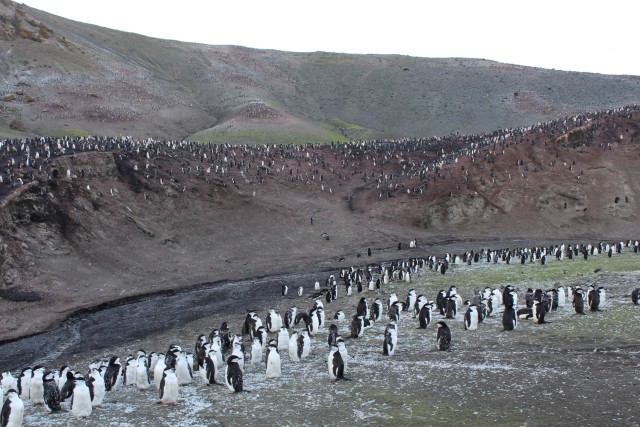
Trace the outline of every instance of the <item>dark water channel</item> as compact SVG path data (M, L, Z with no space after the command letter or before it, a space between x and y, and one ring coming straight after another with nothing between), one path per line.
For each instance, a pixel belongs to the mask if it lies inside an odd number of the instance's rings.
M294 273L251 279L206 284L178 292L148 296L117 306L84 313L73 316L51 331L17 340L0 346L0 369L13 371L36 364L44 364L56 366L56 362L72 355L92 354L120 344L145 337L156 332L164 331L215 313L219 314L243 312L247 310L263 308L271 301L281 296L281 286L286 283L293 294L302 283L308 291L316 280L323 280L331 273L320 271L309 273Z

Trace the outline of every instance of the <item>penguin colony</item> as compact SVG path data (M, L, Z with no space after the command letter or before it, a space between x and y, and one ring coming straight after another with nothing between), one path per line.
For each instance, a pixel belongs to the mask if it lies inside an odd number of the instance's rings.
M557 310L571 310L581 316L606 308L606 290L589 285L585 287L519 290L508 284L502 288L478 290L464 302L455 285L428 296L411 289L402 301L391 291L385 301L377 297L370 303L367 297L360 296L350 315L339 309L330 321L325 314L325 303L330 304L338 298L338 288L358 287L358 283L374 282L374 289L385 291L384 286L399 281L411 284L411 277L426 274L445 274L454 265L480 263L534 263L542 266L545 258L552 257L559 261L571 258L587 259L603 254L610 257L625 251L640 253L639 242L630 240L610 244L555 245L548 247L472 251L459 255L447 254L443 257L416 258L360 268L350 267L328 277L323 289L316 283L309 311L293 304L282 317L275 309L269 309L263 322L257 310L248 311L237 335L228 323L196 337L193 351L187 351L177 344L170 344L164 353L140 351L123 359L117 356L91 362L86 370L74 370L67 366L54 369L41 366L26 367L19 373L3 372L1 382L4 399L0 426L21 426L26 408L41 406L48 412L68 411L77 418L88 417L115 389L128 388L157 393L159 404L172 405L180 401L180 387L195 383L220 386L233 393L246 392L243 377L247 362L254 369L264 370L266 381L280 377L289 364L303 363L312 351L326 352L326 370L329 382L348 381L348 365L350 358L341 330L348 333L351 346L357 346L359 338L377 323L382 323L384 334L380 344L380 355L393 358L402 346L402 328L423 329L432 342L424 350L455 351L456 335L480 328L487 317L501 318L504 332L516 329L521 321L545 325L547 316ZM631 291L632 304L640 303L640 287ZM327 343L322 345L319 335L326 331ZM369 292L369 288L361 287L359 293Z
M71 157L86 152L110 152L121 169L136 175L144 189L141 196L150 203L154 201L154 193L170 187L183 192L197 179L206 181L208 185L234 189L257 195L268 178L278 174L293 182L302 182L305 187L332 195L346 182L358 175L381 200L392 196L427 195L439 180L454 179L466 182L488 179L463 168L454 172L450 166L466 158L473 164L478 158L491 162L519 144L540 146L573 130L585 126L590 126L589 140L603 135L602 149L611 149L612 141L607 131L613 127L612 119L629 120L638 110L637 104L618 108L569 116L532 125L473 135L450 135L438 137L353 141L339 144L263 145L202 144L189 141L138 139L126 136L116 137L83 136L76 138L44 137L0 140L0 198L20 187L31 184L46 196L56 184L91 177L92 171L81 166L74 166L74 160L55 161L61 157ZM529 170L524 160L520 159L500 179L525 179ZM94 188L82 185L94 198L119 197L118 188ZM563 162L562 166L572 178L580 179L582 172L572 164ZM176 159L179 166L164 168L159 165L158 159ZM470 186L463 184L455 186L461 191L469 191ZM562 165L555 159L551 159L552 167ZM619 143L622 135L618 134L612 143ZM413 239L409 244L410 248L416 244ZM323 237L328 240L330 235L323 233ZM366 161L368 172L362 167ZM455 190L448 190L452 197ZM492 174L491 180L499 179Z

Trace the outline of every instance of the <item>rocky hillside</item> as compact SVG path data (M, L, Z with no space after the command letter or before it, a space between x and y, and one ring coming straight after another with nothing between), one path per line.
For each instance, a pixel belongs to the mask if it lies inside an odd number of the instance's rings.
M593 115L581 115L520 129L497 131L483 135L326 145L230 146L111 138L103 139L82 138L8 143L1 148L5 161L15 164L12 176L2 175L0 217L1 237L0 340L43 330L75 311L146 293L173 290L202 283L294 271L311 271L419 255L440 255L445 251L524 245L528 242L575 242L637 238L640 197L640 112L632 108ZM40 164L23 164L27 146L31 157L42 151ZM410 239L418 239L418 250L406 248Z
M640 78L536 69L471 59L432 59L387 55L349 55L326 53L295 53L250 49L233 46L211 46L154 39L72 21L6 0L0 3L0 36L4 48L0 60L0 136L63 135L128 135L144 137L239 143L308 143L394 137L418 137L485 132L508 127L523 126L567 115L636 103L640 98Z

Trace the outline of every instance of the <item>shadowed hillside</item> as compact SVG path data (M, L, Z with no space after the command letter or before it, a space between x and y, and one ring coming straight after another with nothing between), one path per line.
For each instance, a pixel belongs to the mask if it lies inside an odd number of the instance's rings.
M293 53L224 46L210 46L155 39L75 22L5 0L0 3L0 38L7 47L0 57L0 72L3 78L0 118L0 136L63 135L116 135L238 143L308 143L394 137L447 135L453 132L468 134L531 124L557 117L635 103L640 99L640 80L636 77L553 71L471 59L432 59L387 55L350 55L327 53Z

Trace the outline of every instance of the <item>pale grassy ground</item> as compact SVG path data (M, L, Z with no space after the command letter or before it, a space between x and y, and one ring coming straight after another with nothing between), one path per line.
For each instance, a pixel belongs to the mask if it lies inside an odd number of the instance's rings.
M454 266L445 276L426 271L410 283L393 283L380 290L347 297L340 286L338 300L325 306L328 324L312 341L311 357L297 363L290 361L288 354L282 353L282 378L265 380L264 364L252 365L248 360L245 370L245 387L251 393L229 394L224 387L203 385L198 376L192 384L181 388L181 400L171 408L159 405L156 390L141 392L132 387L109 393L103 405L86 420L75 420L69 412L49 415L27 404L25 425L149 426L268 425L504 425L602 425L606 423L638 425L640 420L634 408L640 380L638 369L640 362L640 307L631 306L630 291L640 285L640 256L629 253L607 258L602 256L585 261L581 259L559 261L551 260L544 267L538 264ZM404 312L398 326L398 349L393 357L382 356L382 342L386 319L365 332L364 338L348 339L349 322L331 320L335 311L341 308L350 318L360 297L386 299L392 291L402 300L410 287L434 300L437 290L456 284L463 298L470 298L474 288L512 284L519 289L522 302L526 288L595 284L607 287L608 299L601 312L578 316L573 313L570 305L548 315L549 324L539 325L523 320L514 332L502 332L500 316L488 319L475 331L464 331L461 316L448 322L453 335L451 352L435 351L435 328L433 324L426 330L417 330L417 321ZM228 319L234 332L239 332L245 313L213 313L208 317L135 342L124 343L105 353L81 356L67 362L83 371L91 359L116 354L124 356L140 348L163 353L171 342L191 351L198 333L206 333ZM345 338L350 355L346 375L351 381L331 383L327 373L327 327L335 322ZM311 309L312 301L303 296L279 299L275 306L282 315L290 305ZM264 319L269 307L265 306L258 312Z

